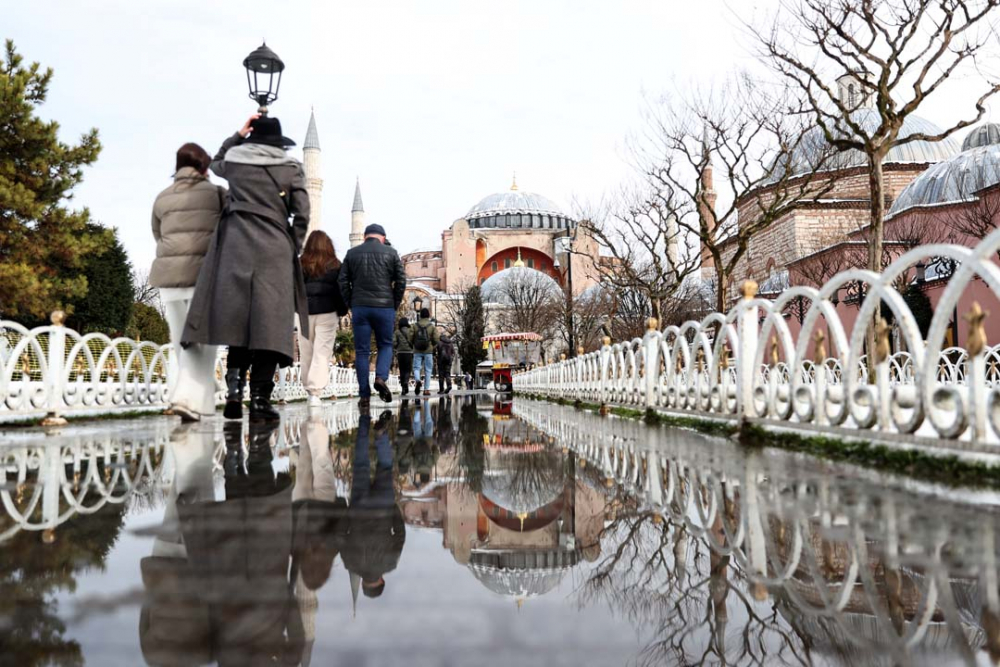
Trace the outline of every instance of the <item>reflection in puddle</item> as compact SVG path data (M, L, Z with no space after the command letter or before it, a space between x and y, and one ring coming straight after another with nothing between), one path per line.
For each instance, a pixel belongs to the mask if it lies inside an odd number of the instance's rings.
M726 441L529 402L487 404L470 397L403 404L381 415L359 416L354 405L340 404L317 411L288 407L279 426L214 422L181 426L167 418L75 427L53 436L24 430L0 452L5 474L0 480L0 639L6 664L224 664L392 661L393 652L423 645L415 664L548 664L556 654L571 664L968 664L1000 658L995 498L983 493L925 488L907 481L777 452L744 450ZM373 623L391 623L395 633L373 645Z

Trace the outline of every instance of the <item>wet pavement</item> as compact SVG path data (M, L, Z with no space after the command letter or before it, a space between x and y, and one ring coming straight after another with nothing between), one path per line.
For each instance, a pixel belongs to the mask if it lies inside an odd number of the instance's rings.
M310 411L303 405L285 406L280 425L211 421L185 427L168 416L74 425L55 432L27 429L0 431L0 501L0 665L543 665L720 664L794 665L993 664L1000 655L1000 588L996 553L1000 498L989 492L938 487L769 449L751 451L720 439L528 401L501 402L485 395L397 403L364 417L348 402Z

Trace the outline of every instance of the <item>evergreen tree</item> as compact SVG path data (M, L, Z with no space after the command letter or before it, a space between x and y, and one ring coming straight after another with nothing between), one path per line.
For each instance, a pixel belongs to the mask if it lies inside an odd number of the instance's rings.
M459 318L458 350L462 371L475 376L477 365L487 357L487 351L483 349L481 338L485 335L485 312L479 285L472 285L466 290Z
M170 341L169 325L155 308L143 303L136 302L133 306L132 317L127 330L128 336L136 340L152 342L162 346Z
M133 271L126 252L118 238L117 230L107 230L91 222L88 226L96 233L108 232L112 238L111 245L104 252L92 254L85 259L81 273L87 280L87 291L84 297L74 300L70 303L73 314L67 323L82 333L99 332L112 336L123 335L132 319L134 299Z
M82 168L95 162L100 150L97 129L85 133L76 147L60 142L57 135L58 123L39 119L35 109L44 103L53 73L51 69L42 70L38 63L25 66L12 41L8 39L0 63L0 317L25 321L45 320L53 308L70 306L72 301L87 295L87 280L81 270L87 258L106 249L110 243L108 231L89 225L90 215L88 209L72 210L65 205L72 196L72 190L82 179Z

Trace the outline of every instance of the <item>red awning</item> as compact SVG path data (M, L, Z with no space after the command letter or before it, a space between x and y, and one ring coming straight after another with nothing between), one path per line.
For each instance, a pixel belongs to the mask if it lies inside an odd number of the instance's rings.
M535 342L538 342L542 340L542 336L536 333L530 332L523 332L519 333L500 334L488 336L484 336L481 340L485 342L500 342L520 340Z

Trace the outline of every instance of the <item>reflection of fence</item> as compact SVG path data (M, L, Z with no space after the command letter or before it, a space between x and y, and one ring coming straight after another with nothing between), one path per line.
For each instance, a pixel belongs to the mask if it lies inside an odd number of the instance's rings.
M995 507L951 501L933 495L892 488L885 480L835 474L792 457L764 456L689 432L648 428L629 420L609 420L590 413L566 413L543 404L515 404L516 415L577 454L582 465L598 469L611 493L621 493L639 515L648 515L671 526L678 541L691 536L719 555L731 559L759 599L773 596L787 605L782 612L797 627L815 628L865 658L857 664L883 664L908 664L915 650L948 650L973 665L973 650L987 648L993 656L1000 651L1000 636L992 632L1000 618L1000 599L997 594L999 515ZM678 566L663 562L660 577L672 576ZM635 568L635 561L626 561L622 567ZM660 547L674 540L656 540ZM655 572L649 580L658 587Z
M102 334L93 333L84 335L61 325L61 317L54 315L54 324L29 330L14 322L0 320L0 419L114 410L164 407L168 393L176 373L172 346L121 338L112 339ZM285 400L303 399L308 396L300 383L300 368L296 365L279 371L273 398ZM356 395L358 390L355 370L331 366L329 382L323 393L324 397ZM225 394L225 355L220 353L216 369L217 403L223 403ZM398 378L390 378L390 386L398 391Z
M196 447L187 441L191 433L202 434L165 419L126 423L125 429L70 429L67 434L45 435L34 432L24 437L25 443L0 449L0 504L7 519L0 519L0 544L21 531L51 531L76 515L96 513L106 506L134 502L153 503L174 480L178 469L174 447ZM273 444L280 453L301 444L308 423L320 423L324 428L323 434L327 439L357 427L359 414L356 403L339 403L320 411L287 413L275 433ZM209 422L196 426L207 431L207 437L214 445L213 463L216 474L220 474L227 447L215 424ZM248 455L249 433L244 423L240 439L245 460Z
M712 313L703 320L657 330L654 322L644 338L605 346L601 350L520 373L515 380L515 390L549 396L641 406L671 412L734 420L747 419L780 426L799 425L826 432L873 437L893 433L969 448L1000 441L1000 348L986 346L982 312L969 312L969 349L943 348L953 312L971 282L980 280L1000 297L1000 266L990 259L1000 245L1000 229L975 248L941 245L920 247L901 256L881 274L856 269L839 274L819 289L802 286L789 288L774 300L758 298L753 283L744 284L745 297L728 313ZM907 277L915 264L928 257L952 257L959 265L942 293L925 339L905 301L892 285ZM832 302L839 290L854 280L868 285L853 328L848 331ZM874 377L870 377L866 354L869 325L885 306L893 312L894 328L878 323L874 349ZM783 314L790 302L801 299L809 302L799 334L794 337ZM911 351L891 353L893 345Z

